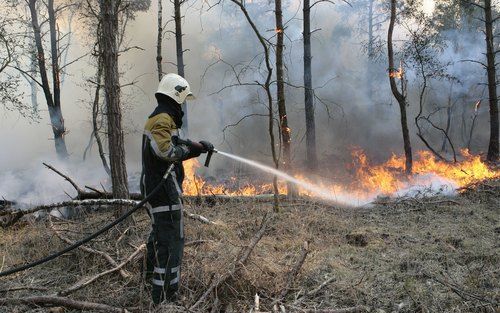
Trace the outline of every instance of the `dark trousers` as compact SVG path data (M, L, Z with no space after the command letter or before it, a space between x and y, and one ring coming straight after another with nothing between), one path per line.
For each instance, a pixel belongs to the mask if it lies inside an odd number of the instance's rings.
M158 304L165 300L170 301L175 301L179 287L181 266L184 244L183 217L182 204L161 206L149 209L152 220L152 230L148 239L147 246L147 269L146 278L151 279L152 287L152 299L155 304Z

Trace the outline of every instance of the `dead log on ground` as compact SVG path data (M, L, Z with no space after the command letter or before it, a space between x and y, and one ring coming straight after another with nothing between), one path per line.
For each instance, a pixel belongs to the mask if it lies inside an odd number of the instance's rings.
M4 199L1 199L0 202L0 209L2 209L12 206L16 205L16 203L17 202Z
M0 298L0 306L11 305L45 306L52 307L56 306L70 308L68 309L87 310L91 310L104 312L111 313L130 313L127 309L115 307L104 304L85 301L80 301L67 298L63 297L49 296L32 296L34 297L12 298Z
M24 215L32 213L43 210L50 210L55 208L68 207L86 206L109 205L128 205L132 206L138 203L134 200L122 199L95 199L93 200L71 200L59 202L51 204L41 205L26 209L17 209L11 208L0 211L0 216L8 215L13 214L20 214Z
M44 210L47 211L57 208L65 207L94 206L115 205L119 206L126 205L132 206L136 205L139 201L124 199L90 199L86 200L74 200L64 201L56 203L44 205L41 205L26 209L16 209L12 208L4 210L0 210L0 216L9 216L8 224L2 224L2 227L7 227L12 225L19 220L22 216ZM209 224L216 224L216 223L203 216L184 211L184 215L188 218L204 223Z
M63 178L71 184L77 193L77 196L72 199L76 200L99 199L113 199L112 193L105 191L99 191L93 188L85 186L92 191L86 191L78 186L75 181L71 179L68 175L63 174L63 173L47 163L42 164ZM129 198L135 200L142 200L143 196L139 193L131 193Z

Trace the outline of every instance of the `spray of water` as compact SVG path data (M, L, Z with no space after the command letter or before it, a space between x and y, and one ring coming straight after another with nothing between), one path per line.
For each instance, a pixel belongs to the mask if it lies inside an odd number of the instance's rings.
M337 192L333 189L331 190L296 178L286 173L276 169L248 159L225 152L218 151L218 153L232 159L246 164L260 170L278 177L284 180L292 183L300 187L314 195L326 201L338 204L352 206L360 206L368 204L373 199L357 199L351 195L343 193Z

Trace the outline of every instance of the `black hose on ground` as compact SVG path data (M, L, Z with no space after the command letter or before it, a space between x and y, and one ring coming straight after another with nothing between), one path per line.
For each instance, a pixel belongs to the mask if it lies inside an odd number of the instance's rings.
M23 265L1 272L0 273L0 277L7 276L34 267L52 260L68 252L73 250L82 245L89 242L110 229L123 221L132 214L136 211L142 207L150 200L152 196L156 194L162 187L171 173L174 167L173 163L167 170L164 175L160 183L140 202L127 212L120 217L99 230L88 236L63 249L48 256L33 262Z

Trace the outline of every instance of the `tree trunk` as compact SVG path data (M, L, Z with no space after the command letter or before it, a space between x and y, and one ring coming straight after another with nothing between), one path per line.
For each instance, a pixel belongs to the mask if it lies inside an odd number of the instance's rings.
M393 34L396 17L396 0L391 0L391 9L390 22L389 26L387 43L388 47L389 75L391 90L399 105L401 114L401 122L404 145L405 157L405 170L408 175L412 172L412 153L408 127L407 121L406 104L406 98L404 94L400 93L396 84L395 77L396 70L394 64L394 55L392 41ZM403 81L404 77L402 76L399 78ZM404 90L401 91L404 93Z
M67 158L68 154L64 138L65 132L64 120L62 116L60 99L58 54L57 43L57 36L55 24L55 14L53 4L53 0L49 0L47 5L49 16L50 37L51 43L54 96L53 97L49 83L45 59L45 54L43 46L40 25L38 19L38 13L36 9L36 0L29 0L28 4L32 21L32 24L37 52L38 64L41 80L42 87L47 104L52 128L53 132L56 151L58 156L63 159Z
M113 198L127 199L129 194L125 159L124 138L122 124L122 116L120 102L120 87L118 69L117 35L118 31L118 5L119 1L113 0L100 0L101 20L101 27L100 50L103 64L105 97L107 105L107 116L109 153L112 183Z
M373 73L373 67L372 63L374 58L374 47L373 24L373 10L374 0L369 0L368 17L368 62L367 67L368 95L369 101L373 103L372 96L373 98L373 80L374 82Z
M38 114L39 110L38 105L38 90L36 81L27 77L29 81L31 93L31 102L33 110L34 113ZM37 54L35 45L32 42L30 45L30 73L34 78L37 72Z
M176 47L177 67L178 71L178 75L179 75L185 78L185 67L183 58L183 54L184 50L183 51L182 35L183 37L182 30L182 23L181 8L182 0L174 0L174 15L175 27ZM186 102L182 103L182 108L184 112L183 121L183 128L187 135L188 132L188 118Z
M484 0L485 23L486 37L486 47L487 69L489 100L490 124L490 137L488 149L487 160L491 162L496 162L499 158L499 124L498 103L497 92L495 55L494 46L493 24L492 13L491 0Z
M310 0L304 0L303 9L303 16L304 64L304 76L305 98L305 110L306 132L306 163L308 168L312 170L316 170L318 161L317 156L315 128L314 97L312 83L312 68L311 64L312 60L311 45L310 7Z
M451 91L450 94L448 101L448 106L446 110L446 119L447 117L446 124L445 133L443 136L442 144L441 148L441 152L447 152L447 147L446 142L447 144L447 138L449 135L450 130L451 128L452 110L453 104L452 106Z
M274 129L274 123L273 100L270 86L271 84L272 74L273 70L271 66L269 47L268 43L262 35L253 21L245 7L244 3L238 0L230 0L237 5L244 14L247 21L250 25L253 31L257 37L261 46L263 48L265 64L267 72L265 83L262 86L266 94L268 114L268 129L270 140L270 145L273 161L276 168L279 168L279 159L277 155L275 142ZM273 183L274 198L273 205L274 211L279 211L279 193L276 176L274 176Z
M162 39L163 35L162 18L162 0L158 0L158 24L157 45L157 55L156 59L157 63L158 79L160 82L163 74L162 65Z
M277 88L277 100L280 126L280 130L283 148L283 160L284 170L289 173L292 173L291 156L291 130L288 124L288 120L286 108L284 85L284 66L283 61L284 39L284 32L281 0L275 0L275 9L276 31L277 36L276 53L276 66ZM288 196L293 197L296 193L293 183L287 183L287 190Z
M369 0L368 25L368 56L371 60L374 56L374 45L373 26L373 8L374 0Z
M101 127L98 125L98 121L100 100L100 96L102 80L102 71L103 66L102 62L102 58L98 55L98 62L97 66L98 66L96 77L96 88L95 92L92 112L92 116L93 134L95 138L96 142L98 146L98 152L105 171L109 175L111 175L111 170L109 167L105 154L102 142L99 133Z

